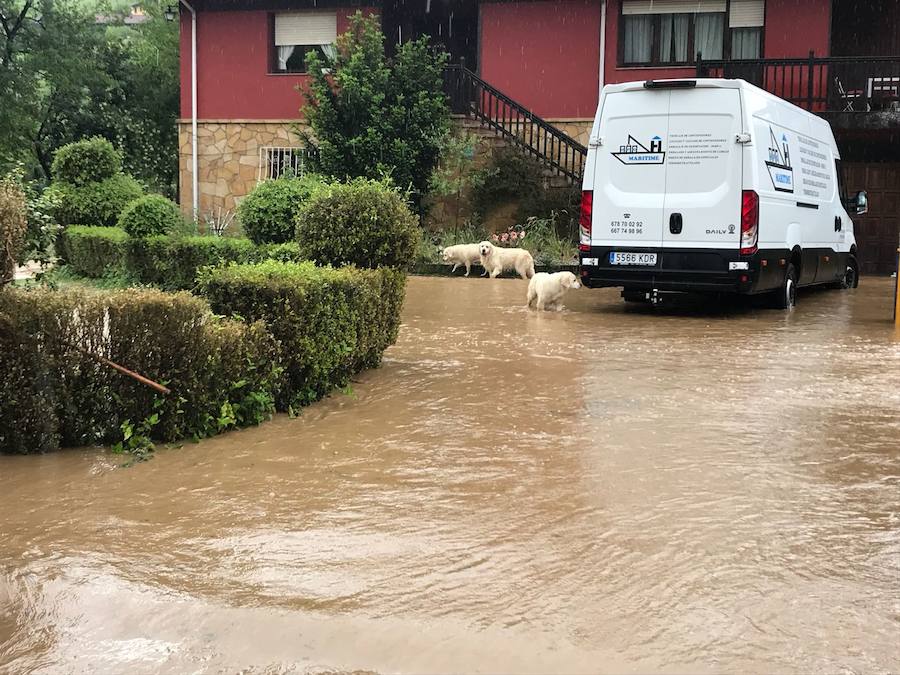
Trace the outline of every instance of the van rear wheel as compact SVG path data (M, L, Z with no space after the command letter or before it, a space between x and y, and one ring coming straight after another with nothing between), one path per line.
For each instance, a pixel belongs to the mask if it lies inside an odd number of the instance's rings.
M772 304L776 309L790 310L796 305L797 275L796 269L793 263L789 263L786 271L784 280L781 289L774 291L772 298Z

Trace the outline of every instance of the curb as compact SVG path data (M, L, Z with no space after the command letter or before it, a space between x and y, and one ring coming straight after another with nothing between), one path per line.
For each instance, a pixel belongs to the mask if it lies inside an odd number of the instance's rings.
M451 272L453 265L440 263L416 263L409 270L409 275L422 276L435 276L439 277L454 276L463 276L465 273L465 269L462 265L457 269L455 273ZM562 271L570 271L578 276L579 270L578 265L535 265L535 271L552 273ZM483 273L483 269L480 265L474 264L471 269L470 278L478 278ZM500 278L517 278L517 275L504 272Z

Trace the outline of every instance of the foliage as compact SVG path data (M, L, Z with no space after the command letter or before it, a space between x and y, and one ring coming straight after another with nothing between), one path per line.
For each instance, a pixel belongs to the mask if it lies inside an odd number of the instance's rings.
M129 203L121 213L118 222L118 226L127 232L129 236L137 238L177 232L185 227L185 221L177 205L170 200L160 195L146 195Z
M335 183L325 185L313 193L300 209L297 218L297 237L302 258L336 266L351 264L361 267L403 267L411 262L418 236L416 219L398 190L386 183L365 179L356 179L347 184Z
M119 174L98 182L90 183L79 187L63 182L53 183L48 189L48 197L56 205L55 218L60 225L82 224L111 227L117 224L120 215L127 205L143 194L143 187L133 178L124 174Z
M379 365L384 350L397 339L405 284L405 274L394 269L362 270L351 267L340 268L317 267L310 262L295 264L269 261L253 265L235 265L205 271L201 279L201 288L216 313L240 316L250 320L263 320L280 344L280 356L286 375L276 398L279 410L293 410L320 398L333 388L345 387L355 372Z
M256 247L247 239L228 238L204 236L176 237L159 235L140 239L131 238L126 245L127 251L126 268L141 283L152 284L168 290L188 290L194 288L198 272L202 267L219 265L229 262L253 262L259 253Z
M277 345L261 323L250 324L214 317L205 301L189 294L133 289L111 292L97 292L7 289L0 294L0 367L6 376L0 379L0 452L26 453L41 452L64 446L122 442L126 450L135 434L159 441L206 436L220 432L223 406L232 411L225 427L256 424L273 412L273 394L281 373L275 359ZM160 401L155 391L97 361L91 354L101 355L170 388L173 392ZM132 428L131 438L123 439L124 422Z
M294 240L295 223L298 210L314 189L321 184L321 180L317 175L308 174L299 178L287 177L261 182L243 199L238 208L238 216L245 233L255 244L282 243Z
M0 88L3 104L0 108L0 170L23 161L27 176L50 180L54 150L74 140L89 136L103 136L124 150L124 168L157 189L173 195L177 176L178 52L178 24L165 22L163 10L167 2L150 0L141 4L151 19L138 25L109 27L96 23L96 4L68 0L8 0L0 3Z
M229 231L234 229L232 226L235 220L236 213L229 209L223 210L220 206L214 210L207 211L203 216L204 231L209 234L221 237L226 235Z
M120 273L124 271L128 236L124 229L113 227L73 226L67 228L61 233L58 243L58 252L67 265L77 274L91 278L101 278L112 273Z
M497 205L514 201L518 203L517 221L522 224L529 217L549 218L553 212L577 218L581 187L574 185L570 188L552 188L544 178L544 166L536 159L527 155L518 148L509 146L495 151L488 165L472 174L471 178L473 206L478 215L483 219Z
M578 264L578 233L573 221L565 214L553 212L546 218L528 218L525 223L514 226L506 232L496 235L495 243L502 246L508 242L510 246L521 246L531 252L537 264Z
M24 247L27 228L27 206L24 192L18 182L9 177L0 179L0 288L13 280L17 263Z
M54 179L58 181L68 183L76 187L81 187L90 183L99 182L122 172L122 156L107 139L99 137L91 137L67 144L58 149L54 156L52 167Z
M30 260L39 262L43 271L52 261L52 247L57 238L60 229L55 216L59 208L59 201L58 194L40 187L37 181L22 181L21 185L26 198L27 216L27 229L25 246L19 260L20 265ZM15 173L21 181L21 172Z
M381 178L388 174L398 186L410 190L417 203L426 190L442 144L450 128L450 116L442 85L446 54L432 52L426 38L402 43L391 61L385 55L384 38L377 19L358 12L350 20L350 30L338 37L335 58L327 63L315 52L306 55L311 81L306 94L303 115L311 127L311 133L300 132L307 147L313 150L312 161L320 173L342 179L356 177Z

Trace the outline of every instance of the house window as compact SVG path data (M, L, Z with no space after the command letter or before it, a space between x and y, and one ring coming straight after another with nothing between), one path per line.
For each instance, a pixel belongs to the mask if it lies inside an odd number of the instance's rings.
M306 163L309 157L309 153L306 149L291 147L272 147L266 146L259 149L258 181L276 179L285 176L291 176L298 177L304 175Z
M692 63L698 51L706 59L719 59L723 58L726 30L726 0L623 0L622 7L620 62L624 65L672 65Z
M306 73L306 56L308 52L315 51L328 60L334 55L334 44L337 33L337 18L335 12L310 11L306 12L278 13L274 18L274 71L280 73Z
M732 0L730 5L729 22L731 45L730 55L732 59L759 59L762 55L762 33L764 22L764 0Z

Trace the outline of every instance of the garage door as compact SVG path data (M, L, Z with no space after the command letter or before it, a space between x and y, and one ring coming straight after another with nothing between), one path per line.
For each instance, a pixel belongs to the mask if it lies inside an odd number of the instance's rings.
M869 211L865 216L854 216L855 233L860 255L861 270L862 274L883 275L890 274L896 270L896 254L900 232L900 163L863 163L849 162L844 164L846 185L851 196L858 190L867 190L869 198Z

